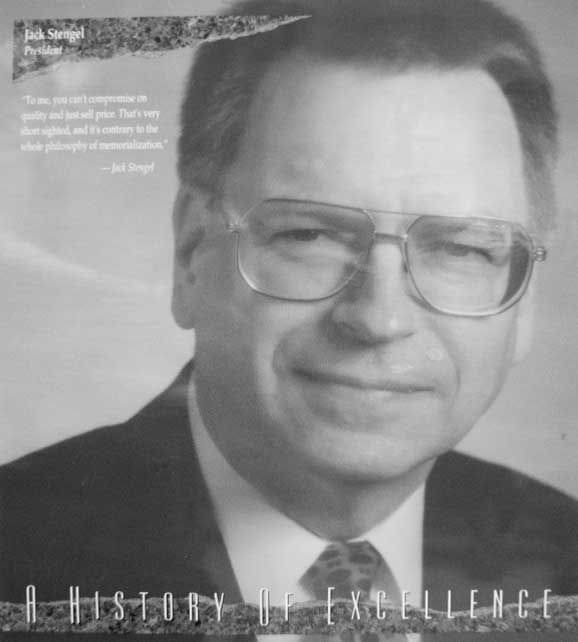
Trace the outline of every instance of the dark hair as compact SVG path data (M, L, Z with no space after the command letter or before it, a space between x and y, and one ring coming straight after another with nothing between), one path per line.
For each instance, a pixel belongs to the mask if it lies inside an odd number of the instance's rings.
M303 50L311 56L338 62L385 66L400 69L419 66L434 66L441 69L472 68L486 70L498 84L509 102L516 120L524 154L525 174L532 221L541 230L549 229L553 224L554 204L552 170L557 148L557 117L553 102L552 89L533 39L522 24L486 0L248 0L236 3L228 13L236 15L309 16L265 33L231 40L222 40L202 45L189 74L181 114L178 169L182 184L203 189L216 198L220 194L224 174L236 157L255 92L269 67L297 49Z

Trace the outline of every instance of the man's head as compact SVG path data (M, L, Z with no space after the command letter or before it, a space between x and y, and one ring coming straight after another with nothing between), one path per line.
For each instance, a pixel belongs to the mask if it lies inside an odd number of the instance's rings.
M174 311L179 324L196 329L196 377L199 406L212 436L232 464L258 486L291 484L291 475L374 483L405 476L456 445L498 394L511 364L527 350L530 310L526 300L498 314L477 314L461 281L474 282L480 252L465 243L459 221L502 219L515 227L543 224L545 209L535 196L537 190L548 201L555 128L548 84L540 70L537 55L519 26L481 1L371 2L327 2L314 18L260 36L207 46L197 62L184 103L180 166L182 189L174 212L177 240ZM346 211L369 217L377 235L350 279L328 296L298 296L320 286L327 261L335 259L335 233L308 227L289 239L284 227L275 227L273 254L256 233L242 269L253 260L250 276L238 272L234 230L247 211L274 212L276 222L319 212L310 203L326 203L331 221ZM430 216L419 224L435 236L451 222L461 241L452 243L451 259L463 269L463 252L476 255L467 272L446 270L435 280L434 302L416 288L415 264L408 266L405 234L420 213ZM302 263L268 294L259 293L250 277L271 273L272 261L296 261L310 258L309 288L291 280L303 279ZM281 13L313 14L312 3L280 3ZM304 202L280 211L259 205L272 198ZM437 269L437 255L428 245L429 269L420 268L425 279ZM248 3L244 12L271 13L270 4ZM438 309L442 289L455 309L449 314ZM342 236L352 236L349 247L363 241L352 226ZM261 230L268 222L252 215L252 225ZM454 303L456 287L463 298Z

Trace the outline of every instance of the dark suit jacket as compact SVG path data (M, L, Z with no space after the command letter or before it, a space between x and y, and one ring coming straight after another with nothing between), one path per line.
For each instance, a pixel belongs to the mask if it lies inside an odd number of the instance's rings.
M35 584L39 601L68 599L68 586L79 585L81 595L90 596L96 589L104 596L122 589L127 597L147 590L151 596L161 596L166 590L183 596L192 591L207 595L224 591L228 603L242 600L198 464L190 432L185 391L191 368L186 367L172 386L125 424L97 429L12 462L0 469L0 600L24 602L26 584ZM578 593L578 509L574 500L521 474L453 452L438 459L427 483L424 532L424 588L430 589L432 609L452 589L455 608L466 608L470 588L479 588L479 603L489 602L493 588L503 588L505 601L516 601L519 588L530 590L530 599L539 598L545 587L557 593Z

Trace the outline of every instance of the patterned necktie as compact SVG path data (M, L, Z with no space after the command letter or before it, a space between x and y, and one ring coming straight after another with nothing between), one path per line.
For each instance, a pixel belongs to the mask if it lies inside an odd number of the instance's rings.
M330 543L303 576L300 581L302 585L315 599L322 600L327 599L327 588L331 586L335 587L333 597L351 599L351 592L360 592L361 600L368 600L372 589L386 591L388 599L399 604L400 595L399 590L391 572L379 552L367 541L357 541L355 542L334 542Z

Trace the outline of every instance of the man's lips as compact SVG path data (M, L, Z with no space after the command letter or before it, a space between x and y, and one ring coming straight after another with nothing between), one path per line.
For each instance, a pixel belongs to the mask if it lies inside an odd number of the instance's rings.
M292 368L293 373L300 377L313 383L341 386L362 390L375 391L384 391L402 394L409 394L421 392L429 392L433 391L433 387L422 382L397 378L370 378L366 376L357 376L349 374L337 373L300 367Z

